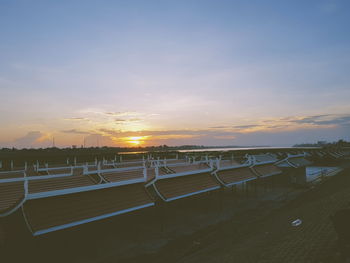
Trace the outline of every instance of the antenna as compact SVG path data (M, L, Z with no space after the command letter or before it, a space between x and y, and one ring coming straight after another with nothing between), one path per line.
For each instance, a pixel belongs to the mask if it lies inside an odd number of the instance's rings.
M55 147L55 138L53 137L52 143L52 147Z

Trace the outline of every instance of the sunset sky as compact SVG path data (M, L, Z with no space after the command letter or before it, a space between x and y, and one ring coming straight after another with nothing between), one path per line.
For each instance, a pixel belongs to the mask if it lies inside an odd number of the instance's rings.
M63 147L74 145L98 146L179 145L189 144L210 145L255 145L288 146L296 143L350 139L350 1L333 0L305 1L237 1L214 0L132 1L33 1L0 0L0 147L50 147L54 136L56 146Z

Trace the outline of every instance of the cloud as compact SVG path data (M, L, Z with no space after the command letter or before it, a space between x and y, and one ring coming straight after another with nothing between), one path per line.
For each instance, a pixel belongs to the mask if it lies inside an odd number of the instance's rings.
M239 133L264 132L281 132L297 130L322 128L339 127L350 125L350 114L321 114L323 115L300 116L291 116L279 118L258 120L253 124L237 125L227 126L216 126L210 128L219 129L224 129L228 131L230 130Z
M230 135L215 135L217 136L213 136L213 138L218 139L233 140L237 138L236 136Z
M79 121L88 121L89 119L88 118L80 117L72 117L68 118L64 118L64 120Z
M331 114L327 115L321 115L309 116L296 120L291 120L291 122L302 124L308 124L321 126L326 125L346 125L350 124L350 115L334 115Z
M252 125L243 125L233 126L233 128L238 129L246 129L259 127L261 125L254 124L250 124Z
M175 136L184 135L201 136L210 133L218 133L215 131L205 129L201 130L153 130L131 131L123 131L112 129L101 128L99 131L105 134L112 136L120 137L125 136ZM219 132L222 133L226 133L225 131L223 132Z
M101 125L91 125L88 127L82 127L76 126L60 131L67 138L71 135L71 140L75 140L73 135L83 135L86 146L131 146L132 137L140 137L141 146L166 144L171 145L197 144L200 145L272 145L284 145L311 141L311 136L314 135L317 140L324 140L328 138L347 138L350 127L350 114L318 114L320 115L298 116L293 116L263 119L238 125L226 124L200 129L166 129L158 130L152 129L136 130L121 128L118 126L109 126L111 122L101 123ZM37 131L33 131L13 142L18 147L47 147L52 145L52 136ZM115 123L127 124L139 121L142 118L119 118L113 117L111 121Z
M119 117L126 116L134 116L141 115L141 113L129 111L122 111L120 112L103 112L101 113L109 116Z
M224 129L231 128L231 126L213 126L208 128L212 129Z
M128 120L125 119L122 119L118 118L114 120L116 123L124 123Z
M144 120L141 118L131 118L128 120L126 121L133 122L138 122Z
M45 134L39 131L29 131L25 136L15 139L13 143L16 147L21 148L33 148L44 147L48 147L52 145L52 139L50 135L49 134Z
M100 134L91 134L86 137L85 138L85 146L88 147L94 147L99 146L97 147L108 146L119 146L115 141L113 137L107 136Z
M83 134L81 135L85 134L89 134L88 135L92 134L91 132L78 130L76 129L72 129L68 130L64 130L60 131L63 133L76 134Z
M114 143L118 144L122 143L123 144L130 140L131 137L141 137L146 139L142 140L148 145L156 145L161 143L177 145L180 144L188 144L190 140L197 140L207 138L215 139L217 141L228 140L232 143L232 142L235 137L235 133L231 131L219 131L207 129L191 130L154 130L132 131L124 131L113 129L100 128L98 131L103 135L101 136L109 137Z
M132 111L107 111L102 107L100 108L88 108L79 110L78 112L80 116L78 117L66 118L66 120L75 121L79 122L80 121L89 121L90 126L97 127L104 127L102 126L113 127L115 124L120 125L124 125L127 127L123 129L131 129L130 124L135 124L138 122L143 122L147 118L151 118L154 116L138 112Z
M124 131L113 129L101 128L97 131L105 136L110 137L115 143L122 143L127 138L131 136L147 136L147 144L167 143L171 142L178 145L192 141L192 143L208 141L205 144L216 142L218 145L227 144L231 145L242 141L249 145L244 138L250 138L255 141L251 136L253 135L257 138L272 138L271 135L281 137L285 134L292 138L292 133L297 134L301 131L305 134L316 133L320 130L324 130L324 132L328 132L332 129L338 129L346 126L350 126L350 115L345 114L341 115L324 114L322 115L300 116L292 116L269 119L265 119L259 120L255 123L240 125L229 125L213 126L207 129L192 129L170 130L152 130L130 131Z
M123 124L127 123L136 122L143 121L143 119L139 118L135 118L125 119L117 118L114 120L116 123L121 123Z

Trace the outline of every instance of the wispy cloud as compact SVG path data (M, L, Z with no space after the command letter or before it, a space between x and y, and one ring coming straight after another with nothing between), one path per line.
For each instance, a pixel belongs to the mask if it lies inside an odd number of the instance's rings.
M90 119L83 117L71 117L69 118L64 118L64 120L77 121L87 121Z
M114 120L116 123L124 123L128 120L125 119L122 119L118 118Z
M162 141L176 141L181 144L182 141L189 139L197 139L201 138L210 137L217 139L228 139L233 140L235 136L233 132L229 131L217 131L208 129L196 130L154 130L132 131L123 131L111 129L102 128L98 130L103 136L109 137L115 142L123 142L128 141L130 137L140 137L144 138L144 142L151 144L156 144Z
M212 129L225 129L233 127L231 126L213 126L208 128Z
M252 124L250 125L237 125L232 127L232 128L237 129L247 129L259 127L259 125L257 124Z
M118 118L114 120L116 123L121 123L123 124L133 122L139 122L144 120L141 118L136 118L124 119Z
M138 116L142 114L138 112L128 111L124 111L126 112L103 112L101 113L109 116L119 117L128 116Z
M117 126L112 127L87 125L83 127L77 126L66 129L60 130L61 136L57 136L57 142L62 142L65 137L76 136L82 141L84 136L84 143L88 146L101 146L105 145L114 146L127 146L136 145L136 142L142 145L158 145L162 144L175 145L191 144L212 145L259 145L259 141L274 140L271 138L279 138L274 145L283 143L287 145L289 141L282 138L292 138L293 134L308 134L310 137L298 137L299 142L310 141L311 135L322 136L328 132L333 131L339 131L343 129L343 134L350 130L350 114L344 114L340 115L332 114L318 114L320 115L300 116L292 116L257 120L256 123L237 125L219 125L208 128L200 129L169 129L155 130L151 129L139 130L128 130L122 129ZM32 131L16 140L12 143L17 147L44 147L51 146L52 142L52 135L38 131ZM137 121L126 118L113 118L114 121L122 123ZM322 139L325 137L316 137Z
M137 137L135 136L146 138L144 143L156 143L162 141L175 141L180 144L188 139L196 140L205 138L209 140L214 140L218 142L223 141L233 144L236 139L246 134L259 134L268 133L279 134L288 133L294 131L312 129L327 129L332 127L350 124L350 115L341 115L322 114L324 115L300 116L291 116L272 119L273 118L258 120L255 124L235 125L228 125L212 126L208 129L204 129L154 130L141 130L137 131L108 128L105 127L96 129L95 132L102 136L110 138L115 143L122 143L130 137ZM132 120L124 119L116 119L115 121L123 123Z
M68 130L64 130L60 131L63 133L72 134L78 134L85 135L83 134L90 135L94 133L92 133L87 131L83 131L75 129L72 129Z
M350 124L350 114L348 115L334 115L331 114L327 115L321 115L309 116L299 119L295 120L291 120L291 122L302 124L308 124L320 126L327 125L345 125Z
M211 129L223 131L230 131L234 133L239 133L243 134L247 133L266 132L273 133L278 132L280 133L293 131L309 129L315 129L338 128L344 127L350 125L350 114L324 114L320 115L300 116L292 116L276 118L272 118L256 120L255 122L243 125L223 125L213 126L208 129Z

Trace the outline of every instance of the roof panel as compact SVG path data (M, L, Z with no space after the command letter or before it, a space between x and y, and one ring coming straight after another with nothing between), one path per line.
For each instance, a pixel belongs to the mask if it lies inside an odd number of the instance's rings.
M302 157L297 157L299 158L292 158L288 159L288 161L297 167L301 167L306 166L311 164L311 162L306 159Z
M166 200L170 199L175 199L190 195L195 194L200 192L213 190L219 188L219 185L209 173L202 173L198 174L195 174L158 180L154 183L156 187L159 192Z
M66 195L33 200L28 200L24 205L24 212L29 225L34 235L48 232L69 227L123 213L155 204L146 191L142 184L134 184L86 192L82 192Z
M279 168L272 164L266 164L264 165L257 165L252 168L259 174L259 175L263 177L270 176L282 173L282 172Z
M1 183L0 186L0 213L4 213L4 212L8 211L17 205L24 197L24 183L22 182L13 182L11 183Z
M193 171L204 169L206 169L210 168L207 164L202 163L198 164L190 164L174 166L168 166L166 167L175 173L179 173Z
M221 181L226 185L230 185L250 180L256 179L257 177L252 170L248 167L241 167L243 168L238 168L227 170L217 171L216 173L220 181Z
M133 162L127 163L129 162L116 163L116 165L115 163L116 167L121 168L134 167L138 167L143 166L143 161L139 162Z
M101 174L101 176L107 180L109 182L118 182L122 181L135 179L139 178L143 178L143 168L141 169L130 170L124 171L116 171L104 173Z
M85 176L82 175L78 176L69 176L58 178L54 178L39 180L32 180L28 182L28 189L30 194L33 193L45 192L49 191L65 189L71 188L78 187L93 185L95 184L93 180L88 176Z
M170 159L165 161L167 162L165 163L170 164L177 164L182 163L184 164L189 163L184 159Z
M253 155L253 156L257 162L274 162L278 161L278 159L276 155L272 154L259 154L257 155Z
M24 177L24 171L9 171L7 172L1 172L0 175L0 179L7 179L16 178L20 178Z
M221 160L219 164L221 168L222 167L224 167L237 166L242 164L235 160Z

